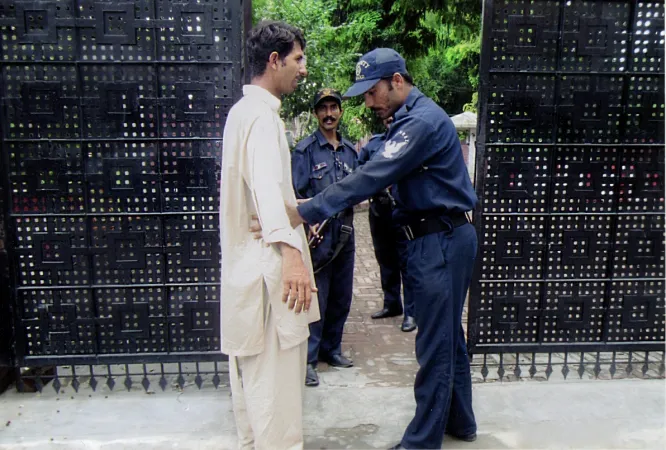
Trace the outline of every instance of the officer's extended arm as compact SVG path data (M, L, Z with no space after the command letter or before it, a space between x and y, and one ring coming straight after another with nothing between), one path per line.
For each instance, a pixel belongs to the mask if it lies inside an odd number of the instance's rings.
M373 157L366 163L353 173L340 181L328 187L309 201L297 207L297 212L307 223L317 223L333 215L370 197L381 190L395 183L421 165L437 151L438 147L433 144L435 132L431 125L416 117L408 116L399 120L392 126L388 137Z

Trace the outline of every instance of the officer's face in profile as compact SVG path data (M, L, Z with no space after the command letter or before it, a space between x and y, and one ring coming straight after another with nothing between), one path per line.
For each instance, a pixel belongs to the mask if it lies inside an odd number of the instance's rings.
M315 114L318 120L320 128L327 131L337 130L338 125L342 114L342 110L336 101L332 100L323 100L315 107Z
M299 43L294 41L293 50L282 60L275 51L271 56L271 63L275 71L275 77L276 83L281 94L291 94L296 90L301 79L307 76L306 61L304 53ZM278 57L275 60L274 55Z
M392 80L385 79L380 81L372 88L364 94L365 103L366 107L372 110L381 120L385 120L391 117L398 110L402 103L400 96L398 95L398 91L392 84Z

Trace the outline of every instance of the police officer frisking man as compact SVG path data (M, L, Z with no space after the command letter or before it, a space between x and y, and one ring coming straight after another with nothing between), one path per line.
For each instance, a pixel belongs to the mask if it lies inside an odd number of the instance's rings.
M368 218L375 256L380 269L381 284L384 298L383 308L371 315L372 320L398 316L404 313L401 331L410 332L416 329L413 300L412 296L406 291L404 295L404 310L401 299L401 273L405 268L405 258L401 256L401 249L404 257L406 246L400 244L396 237L396 231L392 219L394 200L388 188L370 197ZM358 159L359 165L362 165L373 157L384 144L392 118L388 118L383 121L387 129L385 133L375 135L370 140L360 151Z
M342 355L341 347L344 325L351 308L355 248L353 224L353 211L350 206L335 212L319 230L310 229L311 254L318 294L321 320L310 324L310 335L308 343L308 362L305 385L316 387L319 383L316 366L319 359L334 367L351 367L354 362ZM357 155L352 143L340 136L338 127L343 110L341 106L342 96L338 91L327 88L317 92L314 98L314 112L320 125L315 132L297 144L292 154L292 178L297 199L308 199L351 174L357 166Z
M392 216L402 231L401 239L406 246L406 274L403 285L413 296L418 330L415 342L416 358L420 366L414 384L416 411L401 440L394 448L423 449L440 448L445 434L468 442L476 439L476 424L472 406L472 391L470 369L461 320L464 302L471 278L477 250L477 239L474 227L467 220L466 213L475 207L477 200L465 165L454 125L443 110L413 86L407 73L404 59L392 49L378 48L364 55L356 65L356 83L345 93L346 97L364 95L366 107L370 108L382 119L394 117L386 140L373 158L343 180L330 186L307 202L287 209L293 227L302 222L316 224L390 186L396 205Z

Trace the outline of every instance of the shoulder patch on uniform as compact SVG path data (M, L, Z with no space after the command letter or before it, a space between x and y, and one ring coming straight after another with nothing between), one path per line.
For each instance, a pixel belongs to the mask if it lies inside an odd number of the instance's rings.
M303 139L295 146L294 151L297 151L302 152L314 142L315 142L316 138L313 134Z
M409 143L409 137L406 132L400 130L389 140L384 144L384 151L382 152L382 156L388 159L391 159L396 156L399 151Z

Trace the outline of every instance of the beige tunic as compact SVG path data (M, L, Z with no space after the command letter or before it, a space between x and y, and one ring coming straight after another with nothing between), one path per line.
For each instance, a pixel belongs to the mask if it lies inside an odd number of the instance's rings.
M290 156L284 125L278 114L281 104L280 100L261 87L246 84L243 89L244 97L232 107L224 129L223 144L220 219L222 262L221 293L221 326L222 352L230 356L249 356L264 352L265 316L263 297L267 295L275 321L280 349L284 350L304 342L309 336L308 324L319 319L318 301L314 293L309 313L294 314L282 301L282 259L278 244L284 242L299 250L310 273L311 283L315 283L307 241L303 227L291 228L284 204L297 205L292 185ZM251 216L256 214L259 218L264 239L254 239L249 229Z

